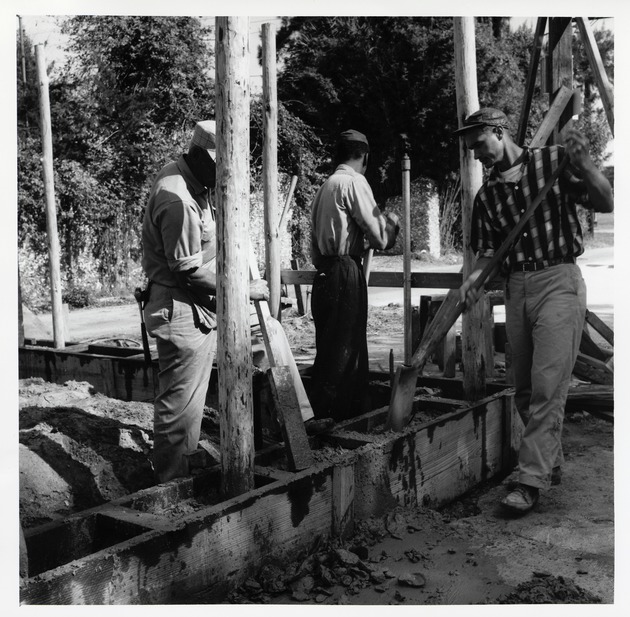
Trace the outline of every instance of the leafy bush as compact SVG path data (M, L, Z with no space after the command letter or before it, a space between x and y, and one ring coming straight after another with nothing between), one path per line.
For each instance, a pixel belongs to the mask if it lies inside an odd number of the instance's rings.
M62 295L62 302L69 304L72 308L83 308L92 305L94 302L94 298L92 290L81 286L77 286L65 291Z

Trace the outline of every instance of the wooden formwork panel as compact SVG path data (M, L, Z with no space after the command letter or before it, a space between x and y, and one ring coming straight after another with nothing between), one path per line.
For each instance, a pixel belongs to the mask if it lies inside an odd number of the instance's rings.
M147 604L173 602L201 593L206 601L221 601L228 590L239 585L267 560L285 561L310 547L316 539L330 534L333 526L333 495L337 491L334 467L325 467L296 474L288 481L276 481L218 505L209 507L175 520L165 521L162 529L141 530L140 534L120 543L25 580L21 584L20 595L23 604ZM111 506L104 506L98 515L107 516L113 512ZM138 521L143 521L142 513L138 513ZM127 508L124 516L132 515Z
M122 357L95 355L77 346L76 350L71 347L67 350L49 349L38 347L23 347L19 349L19 378L39 377L52 383L64 383L69 380L89 382L93 386L95 391L110 397L128 401L149 401L154 399L154 377L157 381L157 363L148 368L144 363L142 356Z
M172 481L73 516L65 522L47 524L26 534L30 552L37 549L38 536L45 543L56 537L72 543L72 533L81 533L80 556L20 582L20 597L23 604L158 604L196 601L218 602L267 562L287 563L325 537L349 534L355 520L379 514L401 504L435 506L448 502L501 471L510 472L513 452L513 409L511 393L499 393L465 409L458 408L418 427L376 438L350 431L348 423L330 437L352 449L334 460L294 474L278 470L256 468L264 484L248 493L177 518L166 518L159 513L165 506L211 490L210 476L218 477L218 469L199 477ZM89 534L108 533L109 542ZM358 426L371 423L361 417L355 420ZM101 548L93 553L85 554L92 548ZM112 545L112 536L121 541ZM379 410L365 416L378 416Z
M481 482L504 470L509 470L513 459L512 429L512 395L506 394L487 398L468 408L454 411L424 425L395 434L376 448L360 448L357 452L354 483L355 497L354 511L357 518L364 518L383 513L395 505L436 507L455 499ZM358 446L361 438L346 430L333 435L332 439L347 447L351 442Z

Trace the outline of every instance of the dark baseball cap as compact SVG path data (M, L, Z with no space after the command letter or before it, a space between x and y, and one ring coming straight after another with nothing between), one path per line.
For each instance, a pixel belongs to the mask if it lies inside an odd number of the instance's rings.
M350 129L342 132L339 137L339 142L346 141L354 141L366 144L369 148L367 137L363 134L355 130Z
M455 135L460 135L469 130L488 126L500 127L506 129L510 128L509 127L507 116L500 110L494 108L486 107L479 110L471 114L465 119L462 127L452 133Z

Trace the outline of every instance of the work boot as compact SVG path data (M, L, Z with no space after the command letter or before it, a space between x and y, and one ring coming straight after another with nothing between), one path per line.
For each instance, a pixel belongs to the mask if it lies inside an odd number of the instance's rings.
M513 513L524 514L530 511L535 506L538 501L539 495L539 490L537 487L533 487L523 484L518 484L515 489L511 492L501 501L501 505L513 512Z
M308 436L313 436L322 432L329 430L335 423L332 418L311 418L304 423L305 429Z

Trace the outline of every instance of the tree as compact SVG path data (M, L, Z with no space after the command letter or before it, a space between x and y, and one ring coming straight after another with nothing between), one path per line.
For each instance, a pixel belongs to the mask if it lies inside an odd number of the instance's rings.
M449 174L458 168L457 146L451 132L457 128L454 83L452 18L438 17L323 17L285 19L277 37L284 67L279 76L279 95L287 108L312 126L329 150L337 133L351 126L369 135L373 164L367 174L379 202L400 191L399 169L401 134L407 134L411 146L412 176L425 175L441 185ZM503 106L518 113L527 69L523 35L513 36L503 21L479 21L477 26L479 90L481 101Z

